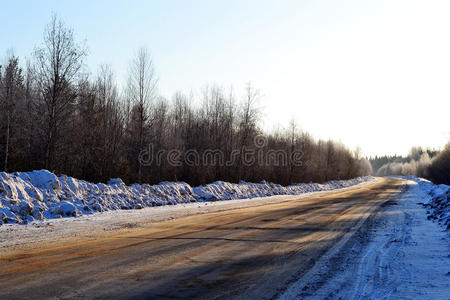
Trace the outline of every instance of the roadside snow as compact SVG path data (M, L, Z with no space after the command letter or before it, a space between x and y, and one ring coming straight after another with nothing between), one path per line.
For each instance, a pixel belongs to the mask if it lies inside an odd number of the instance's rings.
M185 203L264 197L278 195L297 195L310 192L324 191L348 187L374 179L370 176L341 181L331 181L324 184L311 183L307 184L298 184L284 187L280 185L266 182L254 183L241 182L237 184L219 181L206 185L193 188L185 182L163 182L157 185L135 184L128 186L119 179L112 179L106 184L101 183L95 184L63 175L58 176L46 170L38 170L40 171L8 173L0 172L0 225L8 223L19 223L26 224L33 221L66 217L73 217L106 211L136 209Z
M450 186L441 184L440 185L436 185L426 180L419 178L410 178L418 184L422 192L422 196L424 205L428 209L427 213L429 214L428 218L436 221L443 226L448 230L450 229Z
M346 242L337 249L333 248L305 275L286 289L278 299L450 299L450 241L448 233L438 224L427 219L427 212L422 203L426 203L431 199L430 205L434 207L442 207L442 201L437 202L433 195L442 195L448 191L447 187L438 186L417 178L408 178L408 190L396 198L389 200L383 208L370 219ZM439 208L433 213L439 216L448 216L448 212Z
M57 218L40 221L34 221L24 225L16 224L5 224L0 227L0 256L13 252L17 249L23 249L23 246L40 248L45 242L61 241L72 241L78 237L97 239L100 235L109 236L112 230L116 234L153 225L158 222L168 221L179 218L203 214L282 203L282 202L296 200L327 192L329 191L319 191L298 195L283 195L222 201L187 203L182 203L175 206L170 205L155 207L148 207L138 210L113 210L100 213L88 214L73 218ZM339 189L343 191L349 189L360 188L379 179L374 177L373 181L366 181L356 185Z

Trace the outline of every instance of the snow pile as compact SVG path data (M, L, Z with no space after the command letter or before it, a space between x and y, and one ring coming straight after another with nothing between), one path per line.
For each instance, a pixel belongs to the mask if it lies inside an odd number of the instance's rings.
M440 224L444 226L447 230L450 229L450 186L441 184L437 185L427 180L420 178L414 177L410 177L410 179L418 183L419 187L423 194L423 199L426 199L427 202L422 204L428 209L428 219L436 220Z
M207 201L228 200L270 196L281 195L296 195L304 193L330 190L347 187L374 179L370 176L365 177L361 177L349 180L331 181L324 184L312 183L304 184L306 183L292 185L284 187L284 186L264 181L260 183L250 183L243 181L236 184L221 181L217 181L210 184L193 188L193 190L197 198Z
M0 172L0 225L6 223L26 223L36 220L42 220L51 218L72 217L99 212L122 209L139 209L145 207L168 205L174 205L182 203L238 199L280 195L295 195L309 192L330 190L347 187L374 179L370 176L344 181L331 181L324 184L300 184L284 187L280 185L266 182L256 183L241 182L236 184L219 181L206 185L193 188L185 182L163 182L157 185L135 184L128 186L119 179L112 179L106 184L101 183L95 184L63 175L58 176L46 170L38 170L40 171L8 173Z

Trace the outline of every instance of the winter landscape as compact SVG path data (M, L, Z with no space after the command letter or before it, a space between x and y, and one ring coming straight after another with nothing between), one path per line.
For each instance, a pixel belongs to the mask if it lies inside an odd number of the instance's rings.
M0 26L0 79L0 299L450 299L450 81L449 4L445 1L255 1L70 1L6 2L0 13L4 26Z

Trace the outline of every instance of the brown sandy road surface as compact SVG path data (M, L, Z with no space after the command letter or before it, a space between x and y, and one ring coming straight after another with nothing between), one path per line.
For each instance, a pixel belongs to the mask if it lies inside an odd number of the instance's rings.
M155 298L172 299L188 298L207 299L221 298L270 299L280 293L289 283L302 277L326 252L331 250L339 241L355 232L385 203L401 192L405 181L389 178L378 178L374 182L353 188L316 194L304 197L294 197L265 205L241 208L182 217L169 221L150 223L124 231L99 232L97 238L91 238L97 234L93 231L90 238L80 237L62 241L47 241L38 247L23 245L20 249L0 254L0 299L48 299L123 298L151 299Z

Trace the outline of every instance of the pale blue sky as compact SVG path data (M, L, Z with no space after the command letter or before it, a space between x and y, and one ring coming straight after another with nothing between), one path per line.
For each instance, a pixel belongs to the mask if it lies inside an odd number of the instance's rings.
M265 108L263 127L270 129L278 124L285 125L294 116L302 127L316 137L340 140L352 148L360 146L367 155L390 153L405 154L412 145L439 147L450 139L450 17L450 1L361 1L265 1L261 0L121 1L1 1L0 20L0 53L12 47L19 58L30 57L35 45L41 44L43 31L54 11L75 31L77 39L86 39L89 51L86 64L93 73L101 63L111 64L120 83L124 81L129 61L138 47L145 46L151 51L159 79L159 91L169 99L175 90L198 93L206 83L217 83L227 87L232 85L238 92L250 80L262 93L261 105Z

